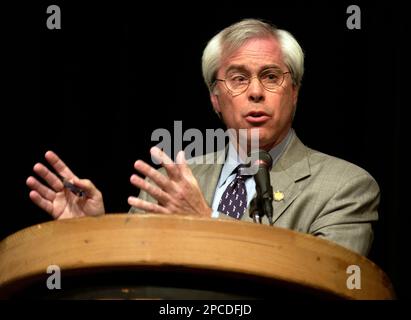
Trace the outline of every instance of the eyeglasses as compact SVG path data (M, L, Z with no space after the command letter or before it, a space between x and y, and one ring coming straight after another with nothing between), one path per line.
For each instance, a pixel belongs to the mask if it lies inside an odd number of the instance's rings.
M281 70L273 68L265 70L258 75L251 77L243 73L239 72L235 72L230 74L224 79L216 79L216 81L224 82L225 86L232 96L236 96L241 94L247 90L253 78L257 78L261 84L267 91L274 92L283 84L286 75L290 71L284 72Z

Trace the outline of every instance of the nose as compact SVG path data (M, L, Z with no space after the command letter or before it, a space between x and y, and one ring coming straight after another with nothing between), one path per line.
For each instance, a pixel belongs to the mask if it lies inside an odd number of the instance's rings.
M264 88L257 77L251 77L250 82L248 90L248 99L253 102L257 103L265 100L265 90Z

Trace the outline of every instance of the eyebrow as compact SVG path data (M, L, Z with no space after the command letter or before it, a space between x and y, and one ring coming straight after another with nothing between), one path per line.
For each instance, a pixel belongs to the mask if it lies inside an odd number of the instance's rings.
M248 73L250 73L249 69L244 65L230 65L228 69L226 70L225 74L227 74L232 71L240 71ZM282 70L279 65L273 64L269 64L271 65L266 65L260 68L258 72L259 73L265 70L273 68L275 69Z

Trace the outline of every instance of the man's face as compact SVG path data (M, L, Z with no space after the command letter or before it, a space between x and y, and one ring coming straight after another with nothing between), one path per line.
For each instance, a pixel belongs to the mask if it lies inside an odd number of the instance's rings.
M266 70L272 68L280 68L284 73L289 71L284 63L281 50L278 41L273 38L258 38L249 40L231 55L222 58L222 63L217 75L217 79L225 79L233 75L242 74L252 78L249 86L246 91L241 94L233 96L226 88L222 81L217 81L216 88L211 95L211 99L214 109L220 113L227 128L240 129L246 129L259 128L259 147L268 151L285 137L291 126L299 89L292 84L291 74L287 73L281 86L272 92L265 89L256 77Z

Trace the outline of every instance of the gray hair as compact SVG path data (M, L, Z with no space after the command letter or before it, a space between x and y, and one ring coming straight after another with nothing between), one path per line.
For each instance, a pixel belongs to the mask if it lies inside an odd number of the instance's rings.
M229 55L239 48L248 40L256 38L262 38L273 37L279 41L284 61L291 74L293 84L300 87L304 71L304 54L301 47L293 36L287 31L279 29L273 25L267 23L256 19L245 19L226 28L221 31L210 40L204 50L202 58L202 69L203 77L210 91L212 90L221 61L223 50L225 55Z

